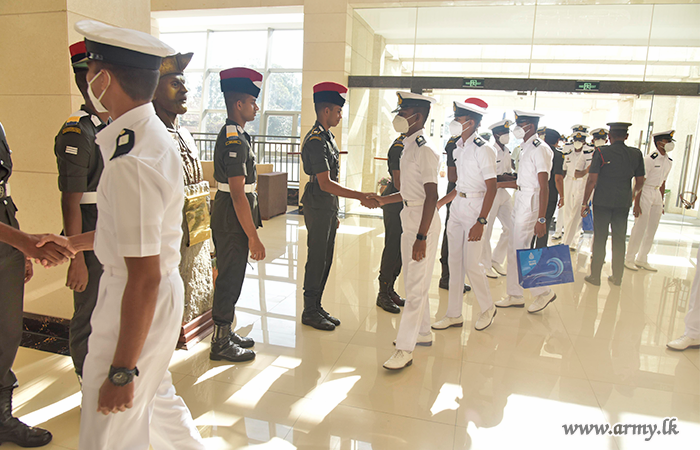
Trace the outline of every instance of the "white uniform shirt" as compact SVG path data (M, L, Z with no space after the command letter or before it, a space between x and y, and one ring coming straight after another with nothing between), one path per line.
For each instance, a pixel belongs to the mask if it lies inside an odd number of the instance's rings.
M595 148L588 145L584 145L581 152L584 156L579 157L577 163L574 167L574 170L582 171L587 169L590 165L592 161Z
M506 173L511 173L513 172L511 155L509 150L507 148L503 149L497 144L495 144L494 148L496 160L496 175L502 175Z
M425 201L425 194L424 185L428 183L438 183L438 171L440 159L440 154L430 147L423 136L423 129L404 139L404 147L400 163L401 182L400 191L402 197L405 201L421 203Z
M474 133L465 143L462 138L458 140L453 154L456 164L457 174L456 191L463 193L486 193L486 187L485 180L496 178L497 173L495 152L484 140Z
M652 187L657 189L662 185L669 175L672 165L672 161L668 156L668 154L662 155L657 151L656 151L646 156L644 160L645 166L645 180L644 187Z
M585 163L586 158L583 149L580 151L573 151L565 157L565 164L563 168L566 172L566 176L573 179L575 175L575 170L585 170L583 169L579 169L582 160Z
M177 146L149 102L127 112L98 133L96 140L102 152L105 165L97 191L97 206L99 211L94 246L96 255L104 265L126 272L125 257L143 257L160 255L161 272L166 273L178 268L180 260L180 246L182 235L182 211L184 199L183 193L184 187L182 163Z
M517 182L518 188L532 190L539 189L538 173L545 172L549 178L552 169L553 161L553 152L547 144L535 134L534 136L521 144L521 148Z

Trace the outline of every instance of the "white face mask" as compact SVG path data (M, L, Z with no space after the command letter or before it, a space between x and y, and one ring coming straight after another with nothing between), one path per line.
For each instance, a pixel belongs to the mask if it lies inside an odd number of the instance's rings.
M664 149L667 153L668 152L672 151L675 147L675 143L673 142L669 142L664 145Z
M526 133L523 127L519 126L517 126L513 128L512 132L515 138L518 139L523 139Z
M580 150L583 146L583 142L579 141L575 141L574 143L574 147L576 150Z
M594 142L595 147L602 147L604 144L605 146L606 140L604 139L595 139Z
M449 127L449 131L451 136L461 136L464 130L464 125L467 123L463 123L459 122L455 119L454 119L450 122Z
M503 145L507 145L509 142L509 134L503 134L498 138L499 142Z
M98 113L103 113L108 112L107 108L100 102L105 93L111 83L111 77L107 71L103 73L106 73L109 79L107 87L101 94L99 97L100 98L96 97L91 87L92 84L104 71L100 71L93 79L88 82L88 95L90 99L93 106Z
M410 129L410 125L408 119L399 115L396 115L392 122L394 128L396 132L403 134L407 133ZM416 115L409 116L410 119Z

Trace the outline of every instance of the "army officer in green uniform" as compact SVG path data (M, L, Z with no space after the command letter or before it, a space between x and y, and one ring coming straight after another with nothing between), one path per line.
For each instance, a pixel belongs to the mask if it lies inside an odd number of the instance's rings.
M338 184L339 166L339 151L330 128L337 126L342 118L342 110L347 92L346 86L333 82L323 82L314 86L313 96L317 120L302 142L301 156L304 172L311 177L302 198L304 219L307 230L307 244L308 248L304 279L304 308L301 320L303 324L321 330L330 331L340 324L340 320L330 315L321 305L322 296L331 268L336 234L336 230L339 226L338 211L338 196L360 200L367 207L379 207L378 201L368 198L368 194L346 188Z
M254 345L253 339L236 334L231 328L234 319L235 307L240 295L245 275L249 250L252 259L258 261L265 258L265 249L256 231L262 224L255 190L256 178L255 157L251 148L251 138L244 130L245 124L254 120L258 110L256 102L262 83L262 74L248 68L232 68L220 72L220 81L226 104L228 117L217 138L214 156L214 174L218 191L214 200L211 223L217 260L218 274L215 284L212 317L215 324L209 359L236 362L252 360L256 354L248 348Z
M633 198L643 186L645 174L643 156L640 150L626 145L630 123L615 122L608 123L610 144L602 147L595 152L591 164L580 214L585 217L589 212L588 202L594 189L593 204L594 237L590 275L584 280L599 287L602 268L605 259L608 230L612 228L612 275L607 279L617 286L621 285L624 268L627 221ZM634 195L632 191L631 182L635 178ZM634 216L639 216L639 208L635 207Z

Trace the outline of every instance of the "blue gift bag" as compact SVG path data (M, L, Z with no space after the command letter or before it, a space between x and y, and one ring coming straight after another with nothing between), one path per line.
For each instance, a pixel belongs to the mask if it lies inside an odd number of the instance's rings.
M517 250L517 264L519 283L523 288L529 288L569 283L574 282L574 275L571 261L569 245L558 245L556 246L532 249L525 249Z
M593 214L592 210L589 209L589 213L584 217L582 219L582 228L584 232L592 232L594 231L593 222ZM589 203L589 208L590 206L590 201Z

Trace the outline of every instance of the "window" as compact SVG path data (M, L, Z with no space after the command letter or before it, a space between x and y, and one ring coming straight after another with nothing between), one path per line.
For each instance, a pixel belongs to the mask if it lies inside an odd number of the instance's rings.
M230 67L248 67L263 73L263 84L258 101L260 111L253 122L246 124L246 131L252 134L273 134L277 136L299 136L299 119L301 110L303 47L303 29L278 29L261 27L257 30L209 31L180 33L176 32L162 32L160 38L181 53L194 52L193 58L185 71L186 85L189 91L187 104L188 112L180 118L180 123L192 132L218 133L225 122L227 114L223 95L220 88L219 72Z

